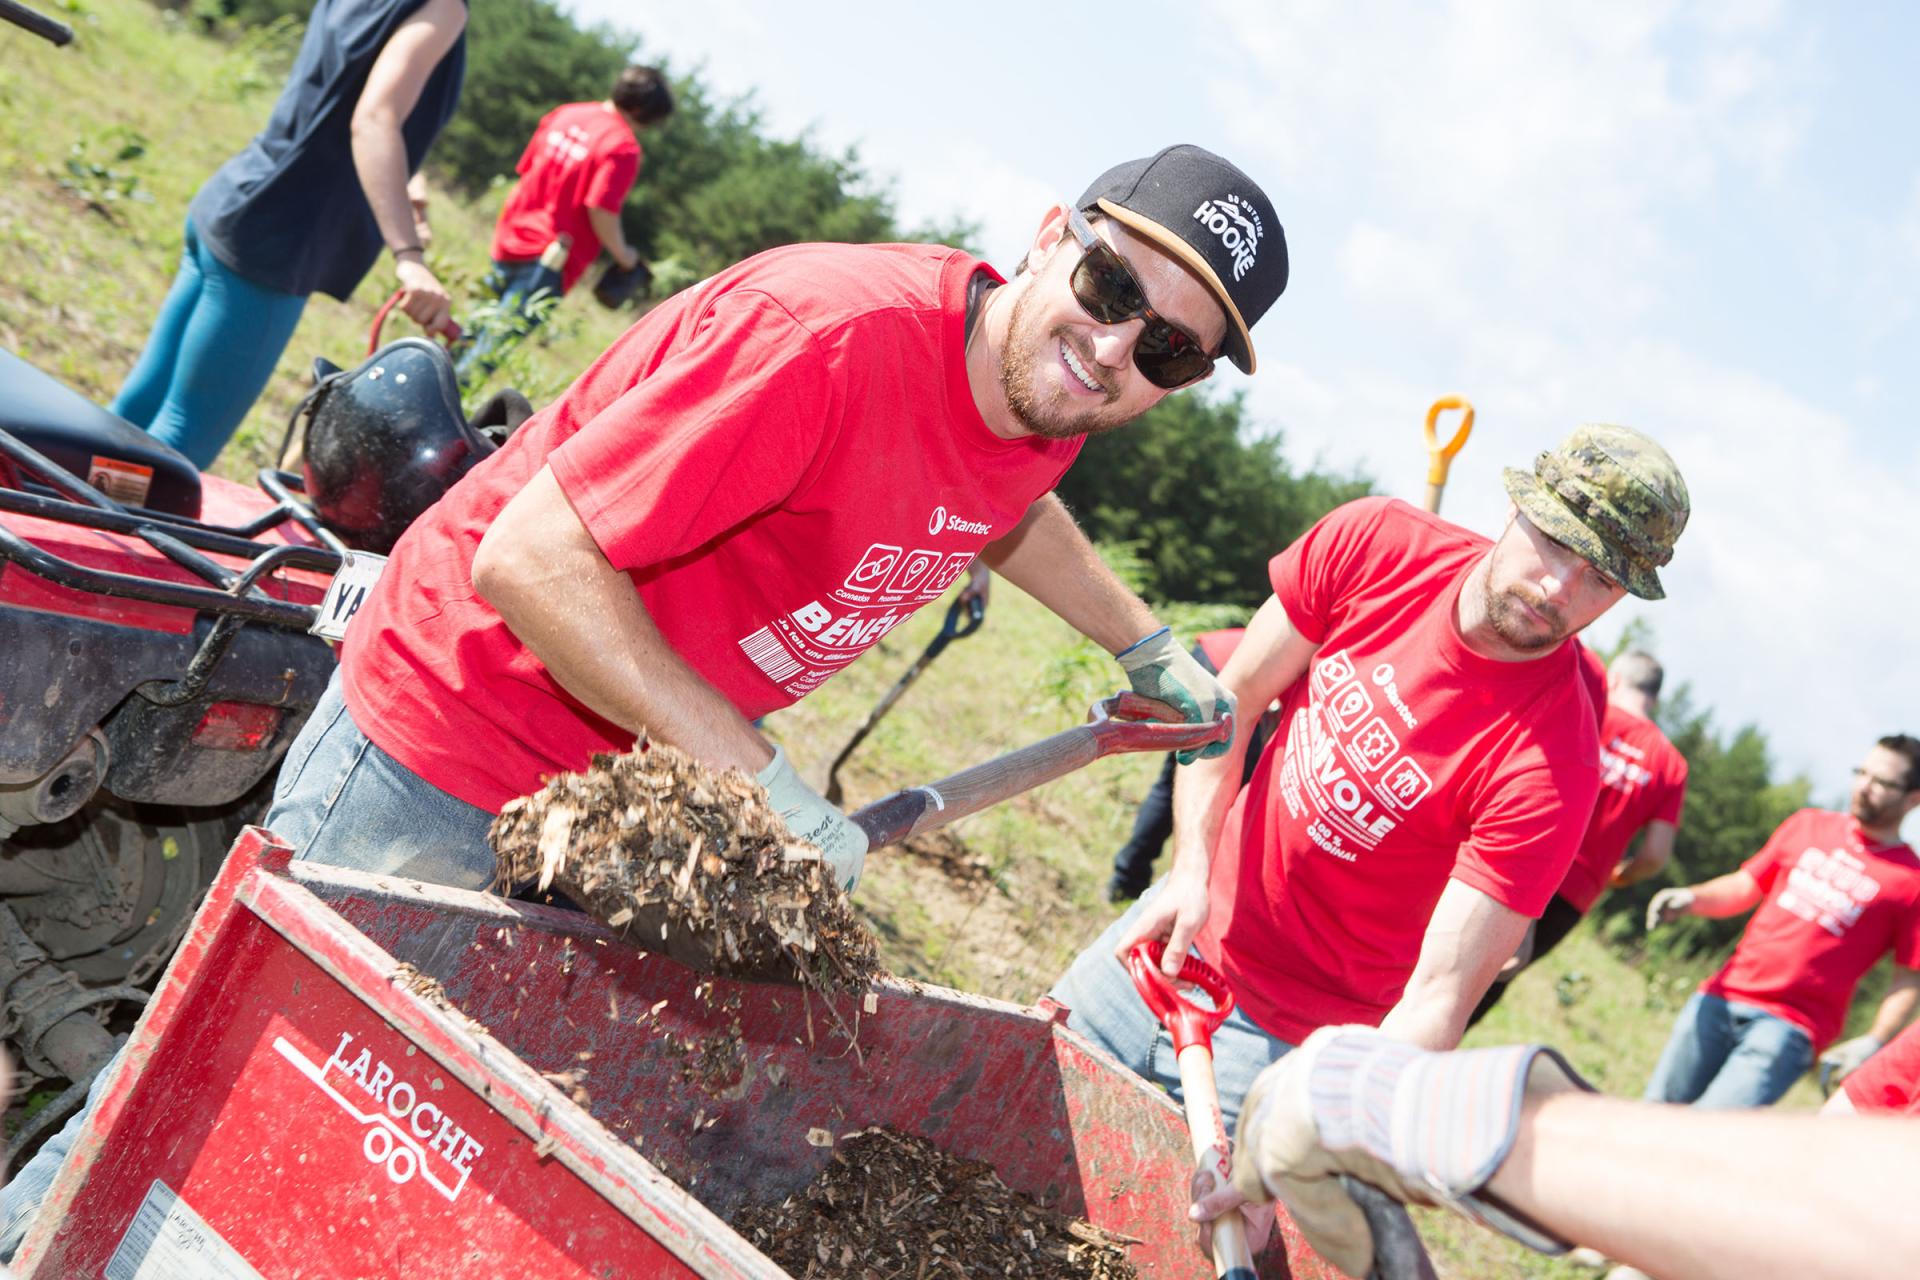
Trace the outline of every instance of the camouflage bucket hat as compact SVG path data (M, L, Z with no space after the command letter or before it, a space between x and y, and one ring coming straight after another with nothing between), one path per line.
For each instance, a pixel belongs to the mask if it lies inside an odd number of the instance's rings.
M1665 595L1656 570L1667 563L1690 514L1690 497L1679 470L1665 450L1645 435L1628 427L1590 424L1577 428L1559 447L1538 454L1532 475L1511 467L1503 472L1507 490L1521 512L1543 533L1573 550L1641 599L1659 600Z

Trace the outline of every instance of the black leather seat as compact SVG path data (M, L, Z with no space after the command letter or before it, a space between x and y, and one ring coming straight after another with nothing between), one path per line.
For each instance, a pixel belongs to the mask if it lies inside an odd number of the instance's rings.
M183 455L13 354L0 349L0 428L123 504L198 519L201 507L201 483L198 471Z

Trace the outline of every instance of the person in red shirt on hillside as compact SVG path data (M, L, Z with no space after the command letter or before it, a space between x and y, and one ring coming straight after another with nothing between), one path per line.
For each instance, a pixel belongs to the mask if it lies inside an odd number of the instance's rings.
M1518 972L1547 954L1568 935L1608 887L1625 887L1658 873L1671 858L1685 796L1688 765L1651 719L1665 675L1660 663L1644 651L1630 650L1616 657L1606 670L1607 700L1601 724L1601 787L1586 834L1562 885L1470 1017L1468 1026L1475 1025L1497 1004ZM1630 860L1622 858L1637 835L1640 843Z
M494 314L468 323L475 336L456 364L463 382L487 376L507 348L537 326L545 310L533 305L544 297L558 298L572 289L604 247L619 268L632 269L640 259L624 235L620 214L643 160L637 135L671 115L674 104L665 76L653 67L629 66L620 71L608 100L563 104L542 118L516 165L520 178L498 217L486 286L497 298Z
M1231 715L1232 700L1104 565L1052 490L1089 435L1121 427L1225 358L1252 372L1250 327L1280 295L1288 276L1283 230L1267 196L1237 167L1197 147L1179 146L1107 171L1076 201L1049 210L1011 284L966 252L936 245L800 245L767 251L675 296L627 331L556 402L534 416L407 530L343 642L340 671L288 755L266 823L309 858L467 887L492 881L486 830L504 803L645 735L758 778L794 833L819 848L850 888L864 864L866 835L807 785L750 721L805 697L960 578L977 556L1114 655L1135 690L1173 704L1192 723Z
M1789 817L1739 870L1695 886L1662 889L1648 905L1649 930L1686 915L1723 919L1758 907L1727 964L1704 982L1680 1013L1645 1095L1648 1100L1717 1108L1762 1107L1777 1101L1842 1030L1855 989L1867 970L1889 951L1897 967L1868 1032L1833 1047L1819 1060L1842 1080L1898 1032L1920 1003L1920 855L1898 839L1902 822L1920 803L1920 739L1902 734L1881 738L1855 772L1848 813L1804 809Z
M1282 699L1279 727L1245 789L1240 788L1242 745L1185 769L1175 785L1175 849L1170 873L1079 957L1050 994L1070 1010L1069 1023L1146 1078L1178 1092L1177 1062L1168 1034L1137 994L1120 958L1140 940L1166 939L1165 969L1175 973L1191 945L1226 978L1236 1005L1212 1043L1222 1109L1230 1123L1256 1073L1323 1024L1366 1023L1427 1047L1451 1048L1494 974L1564 879L1598 792L1598 709L1604 696L1572 637L1630 592L1646 600L1663 597L1659 576L1690 513L1686 487L1670 456L1642 433L1618 426L1585 426L1537 458L1533 472L1505 472L1514 507L1494 542L1395 499L1367 498L1337 508L1271 562L1273 591L1220 677L1242 708Z

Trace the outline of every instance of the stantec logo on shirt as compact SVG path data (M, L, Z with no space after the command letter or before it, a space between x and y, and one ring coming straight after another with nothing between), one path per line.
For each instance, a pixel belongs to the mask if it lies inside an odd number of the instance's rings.
M1219 200L1203 200L1194 213L1194 218L1216 236L1232 258L1234 280L1239 281L1254 265L1263 230L1258 213L1249 205L1242 204L1237 196L1228 195Z
M987 522L971 520L955 514L950 514L943 505L935 508L930 517L928 529L929 534L938 535L944 528L961 533L984 535L991 533L992 525Z

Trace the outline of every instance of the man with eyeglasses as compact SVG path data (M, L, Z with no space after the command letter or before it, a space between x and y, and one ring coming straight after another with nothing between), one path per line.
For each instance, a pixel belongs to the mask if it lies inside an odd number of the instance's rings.
M1889 951L1896 967L1868 1031L1831 1047L1819 1057L1823 1088L1844 1079L1897 1034L1920 1003L1920 855L1899 839L1902 822L1920 803L1920 739L1900 733L1881 738L1855 770L1848 812L1802 809L1779 826L1760 851L1734 872L1693 886L1663 888L1648 905L1649 930L1684 916L1727 918L1757 907L1730 959L1687 1001L1644 1095L1650 1100L1718 1108L1761 1107L1777 1101L1841 1032L1858 982Z
M1272 594L1220 675L1242 708L1281 700L1279 726L1246 787L1240 787L1242 743L1182 770L1175 786L1174 858L1169 874L1077 959L1052 992L1076 1027L1145 1077L1178 1092L1178 1061L1169 1036L1135 991L1122 959L1140 940L1165 939L1164 968L1174 974L1191 947L1226 978L1236 1007L1212 1040L1221 1107L1230 1126L1256 1074L1321 1025L1364 1023L1430 1049L1452 1048L1484 990L1564 879L1598 793L1600 680L1572 637L1628 594L1662 599L1660 576L1691 511L1687 490L1671 457L1644 434L1619 426L1585 426L1537 458L1533 471L1504 473L1513 507L1494 541L1396 500L1367 498L1339 507L1271 561Z
M1078 201L1048 210L1013 281L964 252L936 245L797 245L768 251L722 272L653 310L407 532L347 635L338 676L290 752L267 824L310 859L482 887L494 872L485 834L498 809L554 773L585 768L594 753L629 750L640 733L758 778L794 832L819 847L850 888L864 866L865 834L806 784L750 722L807 695L960 579L977 556L1116 656L1132 686L1200 722L1231 714L1233 700L1102 563L1052 490L1088 436L1120 427L1226 359L1252 373L1251 327L1283 291L1289 270L1282 227L1266 194L1233 164L1195 146L1177 146L1106 171Z

